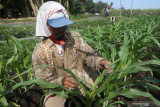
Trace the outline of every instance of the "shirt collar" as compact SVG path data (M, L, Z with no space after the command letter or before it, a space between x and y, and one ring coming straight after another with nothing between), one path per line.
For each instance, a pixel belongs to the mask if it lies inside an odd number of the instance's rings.
M55 45L59 44L64 45L65 43L64 39L60 40L56 40L54 36L52 35L50 35L49 38L53 41Z

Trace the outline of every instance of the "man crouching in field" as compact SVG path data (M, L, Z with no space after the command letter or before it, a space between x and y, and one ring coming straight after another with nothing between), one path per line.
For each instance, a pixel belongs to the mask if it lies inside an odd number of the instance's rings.
M68 69L72 71L77 77L83 79L92 84L94 83L92 76L89 74L94 73L90 71L92 70L85 70L85 65L88 67L97 71L101 69L102 70L106 68L108 68L111 63L111 62L103 58L96 55L91 47L81 38L77 37L72 37L74 36L78 36L80 35L76 32L72 31L67 31L67 26L74 23L69 19L69 18L68 14L66 10L62 5L58 3L53 1L50 1L45 3L40 7L37 18L36 31L36 36L41 38L41 40L37 45L34 50L32 57L34 67L45 64L51 65L59 67L63 67ZM37 78L42 78L54 84L62 84L67 88L71 90L73 90L77 89L78 85L77 81L76 81L66 72L61 69L53 67L43 67L45 68L40 68L35 70L35 74ZM44 100L44 106L47 107L64 107L64 106L66 99L57 96L53 93L46 96ZM114 70L110 69L107 73L111 73Z

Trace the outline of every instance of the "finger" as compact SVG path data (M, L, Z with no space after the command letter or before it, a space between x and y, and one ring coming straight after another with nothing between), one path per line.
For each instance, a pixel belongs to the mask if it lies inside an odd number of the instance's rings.
M73 77L69 77L69 81L73 84L77 86L78 84L78 83Z
M65 85L66 88L70 90L75 90L76 88L68 86L69 85Z
M64 87L65 85L73 88L77 87L78 86L68 81L65 81L64 83Z
M67 85L65 85L63 86L69 89L70 87Z
M106 64L104 66L106 69L110 67L108 66L110 65Z
M112 73L113 72L113 68L110 68L107 73L108 74Z
M111 63L106 61L106 63L104 63L105 68L109 68L109 67Z
M74 80L71 76L67 76L63 78L65 79L62 80L62 82L63 85L70 84L72 87L72 85L76 85L74 87L78 86L78 82Z

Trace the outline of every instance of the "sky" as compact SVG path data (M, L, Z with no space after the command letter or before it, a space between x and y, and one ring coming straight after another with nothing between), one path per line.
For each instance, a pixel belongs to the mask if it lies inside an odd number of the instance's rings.
M160 0L133 0L132 10L133 9L160 9ZM95 3L99 1L106 2L110 4L112 1L113 3L113 4L112 8L119 9L120 7L120 1L121 1L121 5L126 9L130 9L131 8L131 4L132 0L94 0L92 1Z

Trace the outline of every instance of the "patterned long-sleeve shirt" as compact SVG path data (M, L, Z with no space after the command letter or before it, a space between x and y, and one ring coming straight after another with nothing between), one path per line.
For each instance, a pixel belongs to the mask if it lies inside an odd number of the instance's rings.
M86 65L92 69L95 70L99 70L99 63L102 58L95 54L94 51L82 38L81 38L77 36L81 36L76 32L73 31L67 32L64 38L65 44L63 47L64 51L63 56L63 61L59 54L58 50L56 46L51 39L47 38L38 43L33 52L32 57L33 66L36 67L36 66L46 64L55 66L59 67L63 67L68 69L72 71L77 77L83 79L92 84L94 75L90 75L93 73L91 70L85 70L86 67L84 66ZM41 78L45 79L50 82L54 84L61 83L64 76L69 75L66 71L64 71L61 69L54 67L51 66L47 67L42 67L35 70L35 74L37 78Z

